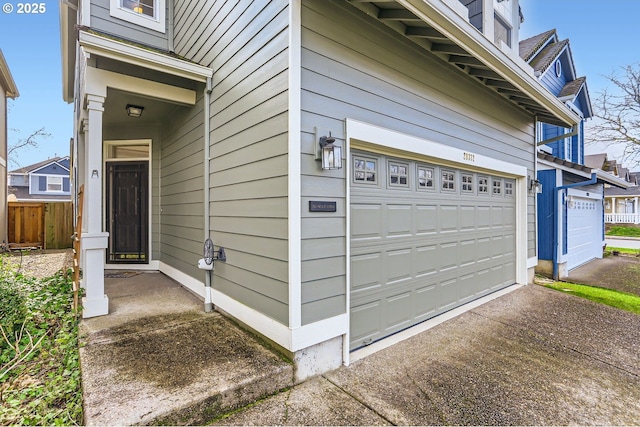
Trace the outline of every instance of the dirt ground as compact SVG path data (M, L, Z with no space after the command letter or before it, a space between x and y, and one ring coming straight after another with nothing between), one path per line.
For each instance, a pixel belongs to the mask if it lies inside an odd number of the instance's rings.
M72 249L63 249L59 250L36 250L12 251L4 254L0 254L7 263L26 276L30 276L38 278L43 278L50 277L60 270L71 268L73 260L73 254Z
M603 287L633 294L640 295L640 258L631 256L607 256L603 258L594 260L586 264L571 271L566 281L574 283Z

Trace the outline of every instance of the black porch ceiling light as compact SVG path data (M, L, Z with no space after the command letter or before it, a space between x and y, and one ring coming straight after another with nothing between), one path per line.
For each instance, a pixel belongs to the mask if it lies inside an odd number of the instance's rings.
M127 104L126 107L127 115L131 117L137 118L141 117L144 107L142 106L138 106L130 104Z

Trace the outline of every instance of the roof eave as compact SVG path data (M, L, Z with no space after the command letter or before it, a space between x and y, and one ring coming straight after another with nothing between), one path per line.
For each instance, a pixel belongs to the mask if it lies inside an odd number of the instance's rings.
M76 31L77 18L78 0L59 0L60 35L61 47L62 73L62 94L64 102L71 103L74 99L74 88L76 49L76 39L75 35Z
M422 0L397 0L397 2L418 16L425 22L447 36L451 40L471 54L535 102L562 123L570 127L580 122L580 118L548 91L535 77L531 71L527 71L528 64L517 55L517 61L511 56L502 51L485 37L478 37L478 32L470 23L443 2L426 2Z
M19 92L15 82L10 71L3 54L0 49L0 84L4 90L7 97L13 99L17 98L19 96Z
M597 179L620 188L626 189L631 187L632 183L626 181L626 180L622 179L600 169L594 169L593 171L596 175Z

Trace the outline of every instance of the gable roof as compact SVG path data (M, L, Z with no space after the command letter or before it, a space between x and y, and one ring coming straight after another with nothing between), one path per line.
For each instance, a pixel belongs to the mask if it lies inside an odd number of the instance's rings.
M68 165L69 155L64 157L56 157L49 159L30 165L8 172L10 174L25 174L32 173L37 170L49 165L53 163L57 163L65 169L69 170Z
M524 40L519 43L519 51L521 58L529 63L534 70L536 76L540 77L549 70L552 65L558 60L561 61L565 70L566 82L558 95L558 99L564 102L571 102L573 109L579 108L584 118L588 118L593 116L593 111L585 77L576 77L575 65L573 59L569 39L559 41L556 30L553 29Z
M604 165L607 160L607 153L597 153L599 154L585 155L584 158L584 164L589 167L596 168L604 170Z
M519 53L522 59L528 62L550 39L554 37L557 38L556 30L554 29L548 31L521 41L519 43Z

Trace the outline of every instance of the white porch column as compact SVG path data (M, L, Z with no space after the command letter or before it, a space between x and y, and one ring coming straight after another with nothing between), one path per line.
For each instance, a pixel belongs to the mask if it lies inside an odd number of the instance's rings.
M618 213L615 211L617 210L616 207L617 202L615 197L612 197L612 205L611 209L612 209L611 213L614 214ZM614 221L615 223L615 220Z
M87 119L85 128L84 149L84 186L83 229L81 244L83 263L83 286L86 291L86 295L83 299L83 318L107 315L109 310L108 298L104 293L104 274L105 252L108 242L108 233L102 231L102 213L103 205L102 182L102 152L103 148L102 133L103 104L106 99L102 96L87 94Z

